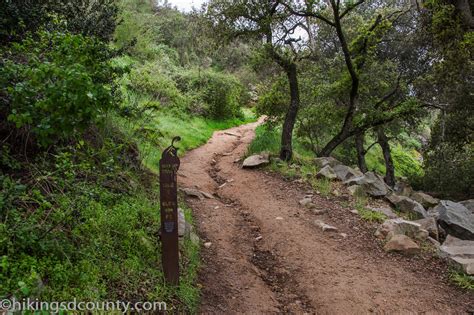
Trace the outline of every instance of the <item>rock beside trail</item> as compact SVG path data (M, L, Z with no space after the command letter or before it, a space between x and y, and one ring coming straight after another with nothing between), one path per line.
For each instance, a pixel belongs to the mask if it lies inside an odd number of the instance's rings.
M442 245L439 250L441 257L445 257L449 259L453 264L457 265L463 269L467 274L472 275L474 274L474 241L466 240L462 240L452 236L449 234L445 241Z
M421 192L415 192L411 194L411 198L419 203L424 207L426 208L430 208L435 206L439 203L439 199L437 199L425 193Z
M263 154L258 154L252 155L246 158L243 162L243 163L242 167L247 168L252 168L268 164L270 162L268 154L261 153Z
M388 252L399 252L404 254L411 255L418 253L420 251L420 247L411 239L408 236L400 234L399 234L392 236L389 241L385 244L384 249Z
M459 202L461 204L474 214L474 199L468 199L470 200L466 200Z
M437 207L435 207L434 211L439 213L438 222L445 231L449 234L461 239L466 240L474 240L474 215L466 207L459 203L454 202L447 200L442 200Z
M427 217L413 222L420 224L421 228L424 230L428 231L430 237L431 237L436 240L439 240L439 232L437 224L436 219L432 217Z
M185 235L185 229L186 223L184 213L181 208L178 208L178 236L181 237Z
M365 193L374 197L379 197L387 195L389 191L388 187L383 180L383 179L372 172L368 172L359 176L350 178L344 181L344 184L351 186L354 185L359 185L364 189Z
M304 197L306 198L301 199L299 202L300 205L310 209L314 208L316 205L312 202L312 198L308 197Z
M315 220L314 223L317 226L321 228L323 232L327 232L326 231L330 232L334 232L338 230L336 227L329 225L320 220Z
M392 194L385 197L391 203L399 210L406 213L411 213L417 216L417 218L424 218L428 216L428 214L423 206L419 203L409 198L404 196L400 196L395 194Z
M352 168L348 166L340 164L333 167L333 169L336 175L339 180L343 181L343 182L353 178L363 176L363 173L358 170Z
M319 178L335 179L337 178L337 176L333 169L329 165L325 165L316 175L316 177Z
M328 166L333 167L337 165L341 165L342 163L334 158L332 157L317 157L319 158L315 158L314 161L315 165L318 166L319 169L321 169L328 165Z
M184 211L180 208L177 209L178 217L178 236L181 237L190 237L193 232L193 228L192 225L187 222L185 218Z
M380 225L375 233L375 236L382 239L391 239L395 235L404 235L416 239L421 240L425 240L428 236L428 231L422 229L420 224L410 221L399 218L395 219L389 219L385 221L382 225Z
M179 190L185 193L186 196L197 198L201 200L204 199L204 195L199 190L191 188L180 188Z

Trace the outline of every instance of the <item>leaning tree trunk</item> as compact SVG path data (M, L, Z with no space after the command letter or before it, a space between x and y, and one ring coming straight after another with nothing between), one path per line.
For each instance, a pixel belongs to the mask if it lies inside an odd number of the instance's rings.
M333 150L346 140L346 139L350 137L349 130L344 127L343 128L343 129L327 143L323 149L317 155L320 157L329 157Z
M360 134L355 135L355 148L356 146L358 165L361 172L366 173L368 170L366 162L365 157L366 152L364 148L364 138L365 134L364 133L360 133Z
M292 148L292 139L293 131L300 103L299 94L299 89L297 77L297 69L295 64L291 64L286 71L289 83L290 91L290 105L286 114L283 126L281 140L280 159L285 161L289 161L292 157L293 153Z
M385 181L388 186L393 187L395 186L395 177L393 160L392 159L390 147L387 136L385 134L382 128L378 128L377 130L378 142L382 149L386 167L386 170Z

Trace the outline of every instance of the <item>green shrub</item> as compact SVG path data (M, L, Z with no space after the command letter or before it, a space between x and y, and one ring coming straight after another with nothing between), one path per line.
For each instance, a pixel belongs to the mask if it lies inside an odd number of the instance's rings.
M183 91L190 94L195 94L194 103L198 102L198 106L195 109L199 114L202 109L202 112L205 116L215 119L224 119L237 117L242 119L241 103L244 97L244 89L238 80L232 75L215 72L211 70L201 71L197 71L193 70L179 75L177 79L179 88Z
M142 104L149 107L158 106L156 107L167 106L177 106L181 108L185 107L187 103L187 99L179 90L176 86L176 84L172 79L169 73L165 73L164 69L158 61L153 61L137 67L132 70L129 75L129 85L134 92L148 95L153 100L158 102L155 106L152 103Z
M111 83L115 76L115 71L110 62L110 53L106 45L97 40L77 35L56 32L52 33L43 31L38 33L38 40L30 36L20 43L12 45L11 49L4 54L5 62L0 69L0 92L5 95L8 121L14 123L17 128L22 128L32 132L40 145L46 146L60 139L66 138L79 131L83 130L91 124L99 122L107 109L112 106L114 92L114 88Z

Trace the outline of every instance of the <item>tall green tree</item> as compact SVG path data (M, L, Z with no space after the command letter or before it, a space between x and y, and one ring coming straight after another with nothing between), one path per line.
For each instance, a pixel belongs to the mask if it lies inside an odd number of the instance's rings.
M307 29L305 19L289 12L286 6L278 1L234 0L214 0L208 4L208 14L228 37L241 37L256 38L262 42L262 50L266 57L278 64L286 75L288 82L290 101L285 114L282 128L280 158L286 161L291 160L293 153L292 138L298 112L300 108L300 95L298 77L298 62L303 58L307 58L306 40L296 34Z

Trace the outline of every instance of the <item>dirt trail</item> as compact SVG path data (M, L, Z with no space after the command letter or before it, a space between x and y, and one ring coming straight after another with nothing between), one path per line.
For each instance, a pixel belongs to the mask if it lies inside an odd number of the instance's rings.
M244 155L247 147L253 138L257 122L215 133L207 144L190 152L182 159L179 180L181 186L198 188L215 194L215 199L189 199L201 238L213 244L208 248L203 247L203 267L199 277L203 292L201 313L251 314L272 313L345 314L386 313L419 313L462 314L473 310L474 295L460 290L447 283L439 274L445 273L445 266L432 258L407 258L383 252L373 236L373 227L336 202L315 194L314 199L320 209L330 209L326 215L316 215L298 205L298 201L312 191L301 183L290 182L260 170L241 169L240 163L235 161ZM338 227L338 233L323 232L312 223L317 219ZM340 232L346 233L347 237L340 236Z

